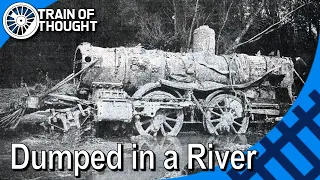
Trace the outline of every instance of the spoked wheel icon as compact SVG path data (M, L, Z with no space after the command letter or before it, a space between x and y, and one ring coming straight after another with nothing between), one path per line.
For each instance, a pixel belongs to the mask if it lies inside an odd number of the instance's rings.
M26 3L16 3L12 5L5 11L3 18L3 25L7 33L12 37L18 39L26 39L32 36L37 30L39 26L39 16L36 9L30 5Z

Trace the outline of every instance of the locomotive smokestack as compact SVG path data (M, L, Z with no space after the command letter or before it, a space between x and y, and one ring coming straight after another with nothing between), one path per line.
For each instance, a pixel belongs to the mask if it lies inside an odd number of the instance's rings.
M193 52L206 52L210 54L215 54L215 31L208 26L206 25L202 26L200 26L200 27L194 30L193 37Z

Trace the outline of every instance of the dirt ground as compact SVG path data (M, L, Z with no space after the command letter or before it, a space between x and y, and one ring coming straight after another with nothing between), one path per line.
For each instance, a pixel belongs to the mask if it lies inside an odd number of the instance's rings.
M90 153L95 150L100 150L106 154L111 150L117 149L117 143L122 143L124 147L124 167L123 171L112 171L107 168L102 171L96 171L91 168L87 171L81 173L81 179L142 179L155 179L180 176L190 173L184 169L187 163L187 145L191 143L200 143L205 145L209 143L215 144L215 149L223 151L226 150L245 150L258 141L265 135L268 130L263 127L259 127L255 126L251 127L246 135L234 135L214 136L206 135L202 127L190 126L184 126L182 132L176 137L158 137L154 138L139 136L134 136L131 134L114 136L109 133L110 127L105 125L99 129L99 136L89 136L79 135L80 131L72 131L66 134L60 133L49 133L36 123L21 124L17 130L8 131L0 130L0 175L1 179L74 179L74 171L34 171L31 166L27 170L21 171L13 171L11 168L11 143L23 143L31 150L72 150L85 150ZM147 168L146 172L136 171L132 171L132 143L137 143L141 149L150 149L155 153L156 159L156 171L151 171ZM163 162L165 159L164 152L168 150L174 150L178 152L180 156L179 165L180 171L168 172L163 166ZM0 89L2 109L11 101L20 97L23 90L18 90ZM41 116L28 115L29 120L41 118Z

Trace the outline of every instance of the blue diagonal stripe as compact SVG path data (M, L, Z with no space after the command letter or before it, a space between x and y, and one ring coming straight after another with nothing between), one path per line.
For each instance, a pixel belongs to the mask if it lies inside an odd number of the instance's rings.
M312 151L314 155L316 155L319 160L320 158L320 140L306 127L302 129L297 135L300 140Z
M273 158L265 164L266 169L270 172L275 179L292 180L294 180L290 174L280 165L276 159Z
M281 151L287 158L291 163L295 165L298 170L305 176L313 167L307 159L292 145L292 143L288 142L281 150Z

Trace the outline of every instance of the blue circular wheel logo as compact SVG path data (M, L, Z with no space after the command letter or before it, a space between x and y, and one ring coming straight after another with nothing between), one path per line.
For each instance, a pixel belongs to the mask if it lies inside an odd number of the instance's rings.
M6 32L12 37L18 39L26 39L30 37L35 34L39 26L39 16L36 9L32 6L30 4L24 3L16 3L12 5L5 11L5 12L3 16L3 25Z

